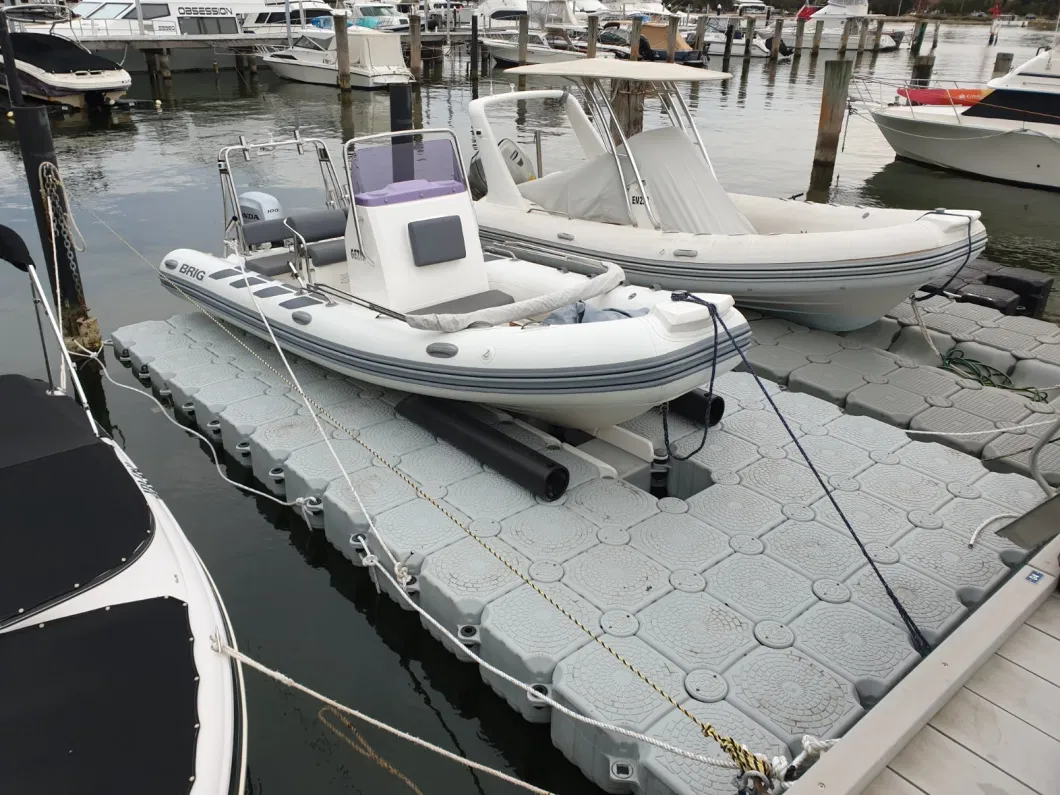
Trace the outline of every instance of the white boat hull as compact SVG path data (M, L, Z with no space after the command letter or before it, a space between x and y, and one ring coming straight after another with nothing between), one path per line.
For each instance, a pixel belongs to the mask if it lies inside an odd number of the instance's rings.
M273 55L266 55L262 60L280 77L290 81L319 85L338 86L338 70L335 64L300 63L281 59ZM410 78L406 75L394 73L382 73L351 67L350 78L352 88L366 90L381 89L393 84L405 84L410 82Z
M242 286L241 259L235 255L227 259L185 249L169 253L160 272L164 287L207 306L225 320L268 341L259 306L284 349L330 369L382 387L431 396L485 404L538 417L566 427L590 430L617 425L708 382L712 370L719 375L732 369L740 361L736 348L750 343L750 329L728 296L703 296L717 307L733 341L719 327L715 360L713 323L708 310L698 304L672 301L670 292L621 287L589 302L600 308L650 308L647 314L605 322L560 325L496 325L484 328L470 327L454 332L426 331L352 304L327 305L319 300L293 310L282 305L295 297L293 292L258 297ZM565 288L585 277L523 262L498 259L487 264L490 284L518 296L532 283L535 289ZM254 293L269 293L283 282L262 279L253 284Z
M1033 124L1016 126L1012 121L978 118L962 118L959 124L951 108L940 109L896 107L882 110L871 109L873 118L898 157L941 168L958 171L987 179L1051 189L1060 189L1060 129L1053 125Z
M623 268L630 283L733 295L738 305L789 318L809 326L832 331L852 330L873 323L927 282L950 273L977 256L985 246L986 236L977 214L937 215L915 211L844 207L730 194L733 202L759 232L755 235L699 235L593 222L540 212L528 212L490 202L488 196L475 204L482 237L511 249L517 256L534 259L534 250L552 252L567 251L613 261Z
M527 49L527 64L542 64L574 61L584 59L585 55L576 51L552 49L530 45ZM516 65L520 63L519 46L515 44L484 39L483 44L487 47L490 54L499 65Z

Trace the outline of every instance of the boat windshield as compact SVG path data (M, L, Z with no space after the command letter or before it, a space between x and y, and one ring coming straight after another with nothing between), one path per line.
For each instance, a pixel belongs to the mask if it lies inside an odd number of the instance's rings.
M366 17L379 17L398 16L398 12L395 7L387 5L373 5L369 6L358 6L357 8L360 15Z
M114 19L132 7L126 3L105 3L90 13L84 16L94 19Z
M452 140L448 137L417 140L408 140L414 136L403 135L384 139L378 142L367 142L358 146L350 145L350 169L352 193L357 204L394 203L465 190L466 184Z
M333 36L321 37L316 37L302 36L294 41L293 47L296 49L303 49L317 51L327 51L334 37Z

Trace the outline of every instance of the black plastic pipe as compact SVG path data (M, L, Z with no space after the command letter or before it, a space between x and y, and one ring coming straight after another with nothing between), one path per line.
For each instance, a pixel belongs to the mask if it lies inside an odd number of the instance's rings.
M724 398L717 394L708 397L707 393L700 388L669 401L669 408L676 413L692 421L701 422L706 418L708 427L712 427L722 420L725 409L725 403Z
M467 414L456 402L415 395L403 399L397 406L397 412L536 495L547 501L554 501L564 494L569 484L570 476L566 467Z

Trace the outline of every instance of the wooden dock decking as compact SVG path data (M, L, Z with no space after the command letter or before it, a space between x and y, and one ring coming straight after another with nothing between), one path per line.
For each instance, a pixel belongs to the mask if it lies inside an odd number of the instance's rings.
M1060 541L1058 537L1045 547L865 717L789 791L793 795L1037 795L1060 794L1060 593L1056 592L1060 568Z
M1055 591L889 764L864 791L865 795L965 795L969 793L993 793L1009 795L1055 795L1060 792L1060 596Z

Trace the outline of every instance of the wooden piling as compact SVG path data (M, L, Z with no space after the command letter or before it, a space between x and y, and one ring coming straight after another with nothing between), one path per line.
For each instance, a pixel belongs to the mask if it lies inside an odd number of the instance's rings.
M992 78L994 78L1005 75L1011 70L1013 61L1013 54L1008 52L1000 52L996 55L993 69Z
M735 28L733 24L729 23L726 29L726 36L723 56L723 60L727 62L730 59L731 55L735 32Z
M669 18L667 42L667 63L675 63L679 19L676 15Z
M911 77L911 86L927 87L930 83L935 59L935 55L929 54L930 55L915 56Z
M934 25L933 33L933 37L931 47L932 50L935 50L938 46L941 21L936 21Z
M471 20L470 59L470 71L472 79L476 79L479 75L479 43L478 14L473 13Z
M706 15L701 15L697 20L695 36L695 49L702 53L704 50L704 46L706 27L708 21Z
M410 35L410 54L409 65L410 69L413 73L418 74L422 67L421 26L421 21L419 16L415 14L409 15Z
M811 51L811 55L815 56L819 53L821 40L824 26L824 20L816 20L814 35L812 42Z
M646 90L646 83L621 80L613 80L611 103L614 111L615 119L627 140L643 130L644 101ZM614 134L615 143L620 143L621 139Z
M335 42L337 54L337 83L340 91L346 92L351 90L350 58L347 22L347 14L345 6L332 10L334 24Z
M744 37L744 57L746 58L751 56L752 47L754 39L754 35L755 21L754 17L749 17L747 21Z
M784 21L783 17L778 17L775 21L773 34L771 42L770 53L770 60L775 61L779 58L783 27Z
M164 81L172 81L172 73L170 68L169 53L169 49L167 48L159 51L158 59L160 75Z
M857 48L857 54L862 54L865 49L868 30L868 19L858 20L860 29Z
M642 20L639 18L634 18L631 23L630 48L629 61L639 61L641 32L642 28Z
M852 71L852 61L842 60L826 61L818 131L813 162L815 167L834 167L846 110L849 83Z
M528 47L528 32L529 18L525 14L519 17L518 28L519 65L527 65Z
M258 68L256 57L254 53L248 53L246 57L247 61L248 71L252 79L256 79Z
M801 56L803 45L803 40L804 36L806 19L800 17L797 21L796 26L794 52L794 57L798 57Z
M588 26L587 31L587 42L586 57L591 58L596 58L597 45L599 34L599 16L594 14L588 16L587 22Z
M926 33L927 23L926 21L916 22L913 38L911 45L911 54L914 56L918 56Z
M844 22L838 49L838 58L844 58L848 47L849 39L852 31L852 27L855 22L853 19L847 19Z
M873 52L878 53L880 50L885 20L882 18L877 20L873 46Z

